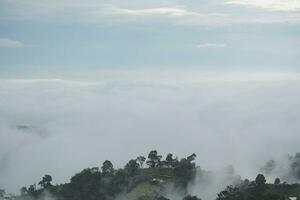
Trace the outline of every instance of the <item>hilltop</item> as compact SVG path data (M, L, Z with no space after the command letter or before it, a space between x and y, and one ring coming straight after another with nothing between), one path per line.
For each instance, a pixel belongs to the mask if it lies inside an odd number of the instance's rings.
M170 199L179 200L198 200L204 197L201 193L197 196L191 188L202 187L202 191L209 190L209 187L213 187L210 181L213 176L213 172L202 170L195 162L196 154L192 154L184 158L179 159L170 153L163 159L155 149L148 154L147 159L143 156L139 156L135 159L129 160L125 167L120 169L114 169L112 162L108 160L104 161L101 167L87 168L71 177L70 182L62 184L52 185L52 176L47 173L37 185L33 184L28 187L22 187L20 195L14 198L20 200L35 200L48 198L52 198L58 200L111 200L115 199L120 200L165 200ZM295 184L282 183L278 177L273 184L267 183L263 174L258 174L255 180L251 181L247 179L242 180L241 177L235 174L233 168L228 167L222 181L229 185L224 189L220 191L216 191L215 196L210 198L218 200L283 200L292 197L296 197L300 196L300 184ZM295 163L293 161L292 168L297 175ZM299 153L292 159L300 158Z

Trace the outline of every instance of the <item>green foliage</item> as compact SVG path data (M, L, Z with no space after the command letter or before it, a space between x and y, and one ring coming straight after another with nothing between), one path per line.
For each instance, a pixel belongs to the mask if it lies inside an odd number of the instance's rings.
M255 183L259 186L265 185L266 181L266 180L263 174L258 174L255 180Z
M244 198L238 187L231 186L227 186L227 188L219 193L218 195L217 193L217 199L215 200L243 200Z
M159 191L160 191L160 187L156 185L153 185L149 182L142 182L135 187L129 192L126 194L125 199L132 200L140 200L144 199L155 200L160 196Z
M36 185L34 184L32 185L30 185L28 189L28 193L29 195L34 196L34 195L36 191Z
M175 167L174 169L174 173L175 177L179 180L179 184L183 186L183 188L186 188L189 182L193 180L195 176L196 172L196 166L194 162L193 162L196 156L197 155L193 154L192 155L182 159L180 161Z
M37 200L43 198L45 191L58 200L110 200L114 199L120 194L124 195L127 200L168 200L166 197L162 196L165 186L172 184L180 191L187 194L182 200L201 200L196 196L188 195L187 184L193 183L197 170L195 162L196 154L191 155L178 161L170 152L167 156L165 160L161 160L162 156L158 155L157 151L155 149L149 153L147 163L149 168L142 168L146 158L141 156L131 160L121 169L115 170L112 164L109 160L104 161L101 168L101 173L98 167L90 168L85 169L71 177L70 182L59 185L51 185L52 177L46 174L39 183L40 187L36 188L36 185L31 185L27 188L25 187L21 188L21 200ZM300 186L297 184L280 184L280 180L278 177L273 184L267 184L263 174L258 174L254 181L245 180L237 183L237 185L229 186L217 195L217 200L283 200L287 197L292 196L296 196L300 194ZM297 171L297 167L300 162L300 154L290 158L291 167L293 173ZM234 173L232 168L228 168L229 175Z
M113 175L114 171L113 165L109 160L105 160L102 165L101 170L102 168L102 174L108 176L109 176Z
M201 200L201 198L199 198L196 196L195 196L188 195L184 197L183 200Z
M128 176L133 176L137 174L138 170L140 165L138 164L136 160L133 159L131 160L126 164L125 169L126 172Z
M52 177L50 175L46 174L38 184L45 189L50 188L48 187L52 186L51 181L52 183Z
M160 161L162 157L160 154L159 156L156 150L152 150L148 155L148 159L147 164L150 168L154 168L159 166L160 162Z
M135 188L142 188L138 186L144 185L152 195L144 196L139 198L151 198L154 200L165 200L167 199L159 194L160 190L164 184L169 182L176 183L178 187L186 188L187 184L192 180L196 171L194 160L197 155L193 154L181 160L180 162L170 154L166 155L166 160L161 160L162 156L158 154L156 150L152 150L148 155L147 164L150 168L143 168L143 165L146 160L145 156L140 156L135 159L131 159L122 169L115 170L112 163L108 160L104 161L101 167L101 173L98 167L90 168L85 169L71 177L70 182L65 184L53 186L51 183L52 179L51 175L45 175L39 183L42 189L36 189L36 185L32 185L27 189L25 186L21 191L23 197L30 197L33 199L41 198L45 189L48 192L58 200L99 200L111 200L119 194L122 193L128 194L135 190ZM154 192L149 188L156 188Z
M280 179L278 178L276 178L274 182L275 186L276 185L280 184Z
M178 163L178 161L176 157L174 160L173 155L174 154L169 153L166 158L165 161L166 162L165 166L169 168L174 168Z
M65 199L68 200L80 200L84 199L87 200L96 200L100 198L104 198L104 196L101 190L101 173L99 172L99 168L87 168L73 176L71 180L70 184L63 188L63 192L62 193Z
M297 197L300 193L300 186L297 184L291 184L293 185L285 184L266 184L264 176L262 174L258 174L255 182L246 181L246 179L243 184L234 186L229 186L224 190L219 193L217 199L215 200L285 200L289 198L287 197Z

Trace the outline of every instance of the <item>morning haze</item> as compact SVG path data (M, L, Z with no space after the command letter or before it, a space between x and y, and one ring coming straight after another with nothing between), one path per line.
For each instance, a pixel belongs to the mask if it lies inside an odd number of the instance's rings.
M55 0L47 2L12 0L0 0L0 190L0 199L39 200L45 199L66 200L124 200L182 200L213 199L222 200L233 196L237 199L283 199L300 196L300 153L299 145L300 115L300 80L299 76L300 52L300 0L273 0L267 1L243 0L161 1L137 1Z

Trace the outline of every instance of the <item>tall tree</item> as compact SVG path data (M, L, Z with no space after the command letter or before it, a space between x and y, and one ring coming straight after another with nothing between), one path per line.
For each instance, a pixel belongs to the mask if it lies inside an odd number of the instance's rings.
M75 174L71 179L70 185L67 191L65 192L68 197L68 200L92 200L105 199L104 192L100 189L102 188L101 179L101 174L98 168L97 167L95 168L89 168L85 169L79 173Z
M265 185L266 181L266 180L263 174L258 174L255 180L256 185L260 186Z
M45 189L46 189L51 186L52 186L51 181L52 183L52 179L51 175L46 174L38 184Z
M148 159L147 164L150 168L154 168L158 166L162 157L160 154L159 156L156 150L152 150L148 155Z
M29 192L27 193L31 196L35 196L34 195L36 191L36 185L34 184L32 185L30 185L27 191Z
M178 179L180 184L185 188L187 187L188 183L194 179L196 172L196 166L194 162L193 162L196 156L197 155L191 154L193 155L186 157L188 158L181 159L174 169L174 173Z
M125 169L126 173L130 176L136 175L138 171L139 167L139 165L136 160L137 159L133 159L131 160L126 164Z
M173 154L169 153L168 155L167 153L166 160L166 164L168 168L169 166L169 168L173 166L174 161L173 156Z
M276 178L274 182L275 185L281 184L279 183L281 182L279 178Z
M102 168L102 174L106 176L108 176L113 175L114 171L113 164L112 165L111 161L107 160L105 160L102 165L101 170Z
M187 157L187 160L190 162L194 161L196 157L196 154L195 153L191 154L191 155Z

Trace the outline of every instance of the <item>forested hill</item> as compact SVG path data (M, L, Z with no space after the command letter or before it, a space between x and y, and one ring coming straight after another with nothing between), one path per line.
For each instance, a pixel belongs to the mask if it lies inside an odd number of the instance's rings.
M87 168L71 177L70 182L58 185L53 185L51 175L45 175L37 185L33 185L21 188L21 194L15 199L24 200L36 200L50 197L57 200L110 200L114 199L121 200L165 200L169 199L180 200L197 200L201 199L205 200L201 194L195 195L195 188L200 187L207 183L210 188L209 181L205 182L212 172L201 170L200 166L198 168L195 163L196 153L185 158L177 159L170 153L164 159L154 150L149 153L147 157L141 156L131 160L122 169L114 169L112 162L108 160L104 161L101 167ZM296 197L300 196L300 186L297 184L282 183L278 177L273 184L267 184L263 174L258 174L255 180L251 181L247 179L243 180L232 171L227 174L226 179L230 180L230 185L224 186L223 191L216 191L215 196L210 199L223 200L284 200L290 197ZM296 170L295 163L292 168ZM300 172L300 165L297 170ZM193 186L194 190L189 189ZM299 160L298 165L300 162L300 155Z

